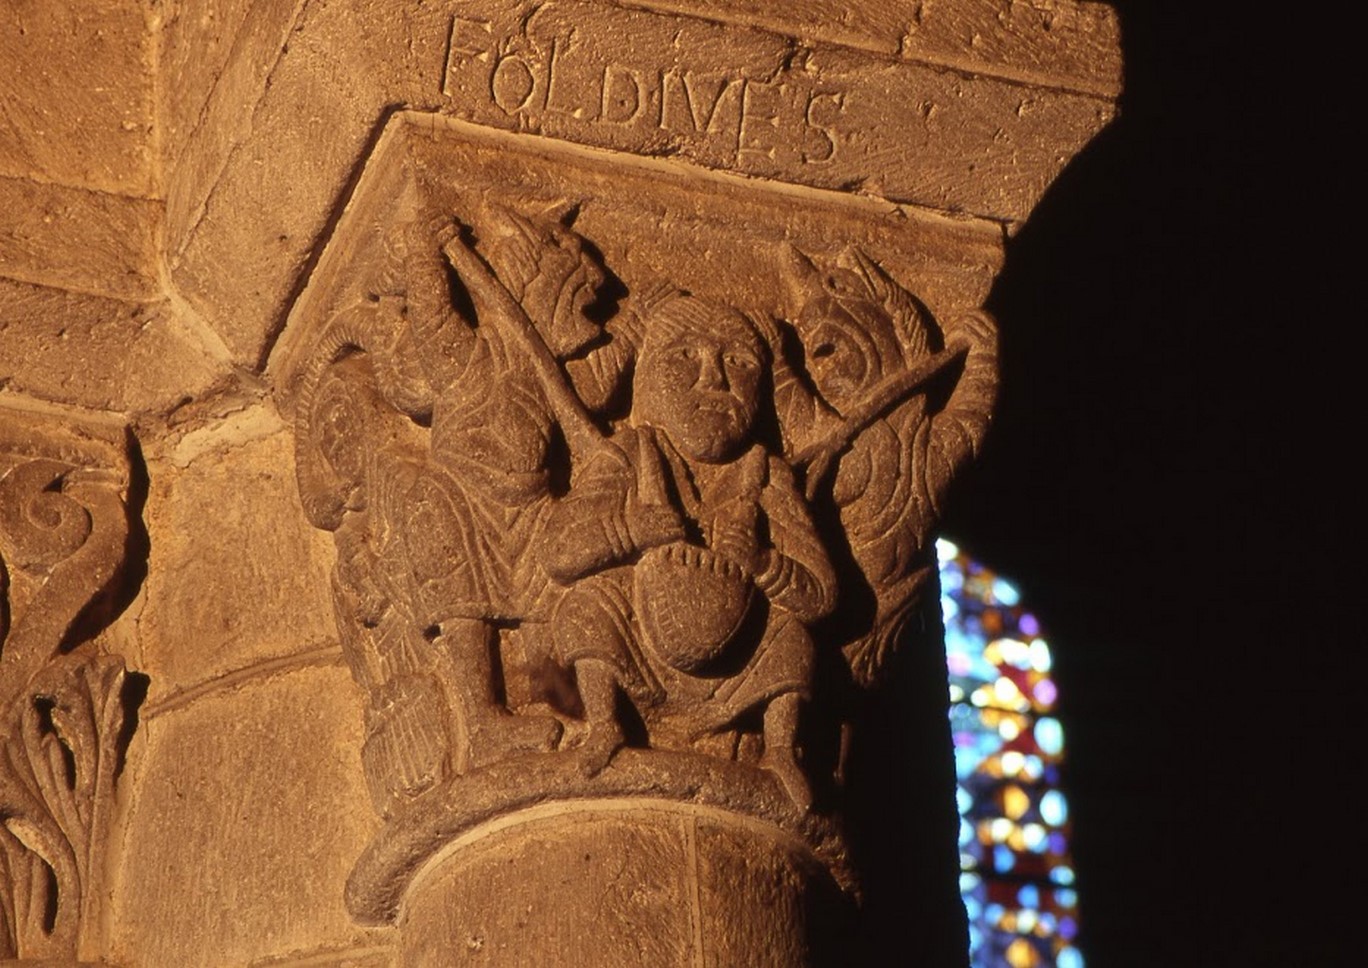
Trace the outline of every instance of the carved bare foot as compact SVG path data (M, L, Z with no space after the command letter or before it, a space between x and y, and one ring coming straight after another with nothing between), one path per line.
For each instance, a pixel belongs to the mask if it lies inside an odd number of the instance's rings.
M763 733L764 749L760 762L761 767L774 773L800 811L806 812L811 808L812 796L808 781L798 762L795 750L795 742L801 699L797 693L787 693L774 698L765 712Z
M805 813L811 808L812 802L811 788L791 748L774 751L767 749L760 759L760 766L775 775L799 810Z
M621 729L614 720L591 723L578 753L578 765L585 778L591 778L599 774L609 763L617 751L623 744L624 739Z
M555 718L543 716L520 716L507 713L495 713L482 716L470 726L468 740L470 767L481 767L520 752L547 752L553 749L561 734L561 724Z

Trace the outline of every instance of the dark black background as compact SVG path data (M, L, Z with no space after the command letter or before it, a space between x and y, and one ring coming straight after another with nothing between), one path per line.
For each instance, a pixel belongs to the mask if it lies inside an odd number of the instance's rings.
M1316 646L1300 627L1295 574L1318 567L1313 533L1297 534L1295 503L1274 484L1320 422L1342 420L1317 390L1296 325L1317 327L1299 291L1307 286L1278 254L1287 237L1273 212L1292 186L1269 156L1297 130L1284 105L1270 100L1243 13L1138 2L1121 2L1126 78L1120 118L1070 164L1013 242L988 307L1000 318L1004 389L983 461L962 483L943 528L971 554L1016 580L1053 640L1066 738L1085 955L1090 968L1340 964L1319 899L1337 889L1283 860L1287 849L1324 842L1308 816L1283 811L1286 801L1316 796L1316 782L1296 777L1293 764L1321 741L1302 728L1326 697L1310 681Z

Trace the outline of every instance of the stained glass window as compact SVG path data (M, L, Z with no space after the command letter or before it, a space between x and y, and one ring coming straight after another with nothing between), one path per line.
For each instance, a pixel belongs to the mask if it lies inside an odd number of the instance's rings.
M1082 968L1083 959L1076 945L1077 900L1069 851L1069 808L1059 784L1064 732L1053 714L1057 692L1051 674L1051 652L1036 618L1021 605L1019 591L1012 583L965 555L953 542L937 542L944 617L960 823L961 891L968 915L973 968Z

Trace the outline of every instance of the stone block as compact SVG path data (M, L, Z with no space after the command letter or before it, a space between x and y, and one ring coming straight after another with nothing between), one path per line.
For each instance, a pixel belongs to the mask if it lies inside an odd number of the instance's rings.
M211 321L241 365L257 365L282 321L289 298L307 274L318 243L343 202L345 190L392 104L437 98L448 18L420 5L399 17L391 7L365 4L316 5L286 17L288 4L265 4L251 15L259 23L235 50L205 111L220 116L188 144L170 178L168 215L172 277L179 289Z
M0 276L62 289L130 300L149 299L159 295L159 247L162 206L160 202L93 190L0 176Z
M815 29L827 7L809 2L789 14L763 14L755 4L719 4L693 15L597 2L558 0L536 5L482 0L464 5L454 18L417 4L398 12L361 3L306 7L287 31L285 6L267 5L273 19L234 48L206 110L223 114L183 151L169 187L173 280L245 366L261 363L392 105L435 111L480 124L641 155L668 156L743 175L870 196L1014 226L1023 219L1064 163L1110 119L1119 61L1109 52L1115 20L1091 5L1056 4L1059 20L1103 53L1076 55L1014 4L980 3L961 16L923 5L924 29L893 21L876 5L856 5L841 22L867 38L857 43L842 30ZM962 63L935 51L983 49ZM920 43L932 53L908 53Z
M10 0L0 8L0 36L5 40L0 64L0 174L136 196L154 195L153 127L155 7L144 0Z
M854 4L844 0L797 0L781 5L755 0L630 0L629 5L657 11L707 16L720 22L759 26L811 42L818 41L971 72L1069 90L1114 96L1120 92L1121 60L1117 40L1119 28L1115 11L1106 4L1068 0L965 0L949 3L920 0L897 4Z
M173 167L193 135L208 123L207 102L227 85L222 84L229 62L242 58L243 50L260 44L247 25L253 10L275 6L271 4L254 4L247 0L195 0L171 5L163 22L159 66L166 76L176 78L176 84L166 85L159 103L158 121L161 127L161 156Z
M182 437L171 450L149 454L150 493L146 513L151 553L145 606L139 624L145 670L151 677L153 700L259 663L329 646L335 638L327 565L331 544L309 527L300 507L293 471L293 445L289 433L269 406L258 405Z
M824 39L784 18L761 18L771 30L573 0L551 0L532 9L490 3L466 8L454 20L443 111L478 123L516 130L534 130L554 137L638 154L678 155L703 165L793 183L869 194L900 202L1009 222L1022 221L1060 167L1112 117L1111 101L1096 94L1059 91L1059 79L1042 71L1036 82L1052 86L1048 97L1021 80L911 59L893 59ZM998 38L1009 51L1016 47L1009 36Z
M163 107L164 153L167 166L168 245L172 253L179 252L188 233L205 214L208 196L233 151L255 131L255 111L265 91L269 75L281 57L302 2L298 0L273 0L248 5L240 2L202 3L185 10L169 26L165 41L169 67L185 80L168 93Z
M337 889L375 824L360 770L360 702L346 670L337 664L280 670L200 695L189 702L144 706L138 740L128 755L132 794L122 823L111 951L119 964L133 966L281 964L347 964L346 950L361 949L353 964L373 965L385 936L353 926Z
M182 399L200 394L223 375L224 364L203 348L191 323L174 312L166 301L128 302L0 279L0 389L84 407L128 412L165 411Z
M806 850L761 826L727 814L663 802L567 804L506 818L475 833L433 862L414 887L400 925L402 964L508 967L575 963L590 968L704 965L792 968L839 963L827 944L847 925L848 905Z

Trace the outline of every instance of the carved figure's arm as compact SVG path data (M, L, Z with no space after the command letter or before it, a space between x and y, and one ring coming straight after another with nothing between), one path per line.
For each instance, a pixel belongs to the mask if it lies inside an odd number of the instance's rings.
M784 340L777 325L768 317L757 317L757 327L769 345L772 358L771 369L775 407L785 455L790 458L829 434L841 423L840 419L809 387L791 364L784 350Z
M968 347L962 374L945 407L931 419L923 472L926 492L935 514L939 515L946 490L956 473L977 455L987 431L997 390L998 341L996 324L990 315L980 309L956 316L946 327L947 344L952 350L959 346Z
M819 461L843 450L863 431L880 416L922 390L927 382L935 377L953 361L966 353L965 347L960 346L927 357L908 369L899 371L874 386L863 400L845 412L844 418L827 421L823 426L824 436L817 438L793 456L794 462L800 465Z
M498 331L502 342L512 350L525 354L526 364L536 376L552 411L571 444L587 451L603 441L602 435L589 416L583 402L576 396L558 362L523 309L481 256L454 233L441 249L450 264L459 274L488 326Z
M588 574L629 561L645 549L683 539L685 533L678 513L668 505L642 503L636 483L638 470L616 446L603 448L593 459L569 494L554 503L545 525L546 545L544 551L546 572L556 581L565 585Z
M455 310L443 249L458 233L457 225L450 216L417 221L410 225L405 235L405 255L406 297L408 321L425 375L436 391L440 393L450 387L463 373L477 338L471 321L463 319Z
M791 469L777 458L771 458L769 481L761 493L761 505L768 519L772 547L762 551L761 567L755 579L757 585L773 603L791 612L805 623L811 623L831 612L836 603L837 581L834 569L794 481Z

